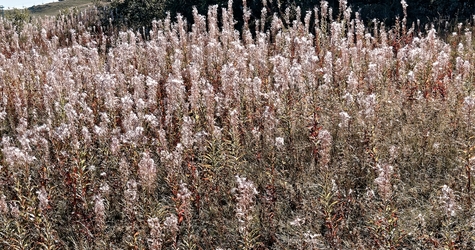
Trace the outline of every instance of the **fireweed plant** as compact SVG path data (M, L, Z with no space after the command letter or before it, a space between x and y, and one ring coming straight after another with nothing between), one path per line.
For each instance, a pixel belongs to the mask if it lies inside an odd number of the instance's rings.
M459 25L442 41L431 25L423 32L403 19L390 29L375 21L370 28L341 0L338 18L332 18L332 11L324 1L312 11L282 17L263 11L262 26L245 24L243 30L235 30L233 13L227 8L210 7L206 16L195 12L192 26L179 15L173 23L170 17L153 22L153 28L145 38L135 31L105 32L116 29L110 24L100 24L97 9L36 19L19 27L6 19L0 20L0 249L435 249L472 249L475 245L474 173L475 169L475 67L474 19ZM252 15L244 3L244 19Z

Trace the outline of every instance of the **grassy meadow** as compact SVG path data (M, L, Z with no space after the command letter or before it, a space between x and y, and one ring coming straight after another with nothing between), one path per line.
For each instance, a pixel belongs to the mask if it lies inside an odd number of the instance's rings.
M97 5L107 4L107 2L99 0L98 1L92 0L62 0L64 1L59 1L26 7L26 9L4 9L4 15L7 16L19 11L26 11L28 15L34 17L51 16L55 16L61 14L61 12L75 11L79 12L84 10L90 7Z
M434 27L408 23L402 18L391 28L376 21L369 27L341 0L340 10L332 10L323 2L312 11L304 12L299 9L282 17L263 11L261 22L236 30L232 11L211 6L208 13L194 13L194 20L168 19L154 21L150 32L121 31L110 23L101 23L98 9L91 7L80 12L34 18L29 23L0 19L0 249L473 249L475 245L475 62L474 19L458 24L442 40ZM244 5L245 19L251 14Z
M89 7L94 5L95 1L93 0L64 0L62 1L55 2L39 5L38 5L27 8L29 12L32 16L45 16L43 15L53 16L61 13L59 11L75 8L79 10L81 10Z

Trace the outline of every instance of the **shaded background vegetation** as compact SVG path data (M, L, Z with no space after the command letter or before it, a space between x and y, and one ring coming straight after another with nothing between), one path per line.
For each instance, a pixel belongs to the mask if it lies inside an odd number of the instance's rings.
M111 6L113 10L106 11L105 13L111 14L117 24L122 24L135 29L145 27L149 27L153 19L164 19L168 11L173 18L179 13L191 22L193 20L192 15L192 8L195 6L200 14L206 14L209 5L218 5L220 8L228 6L228 0L201 0L197 1L185 0L112 0ZM454 24L460 22L464 22L473 18L475 2L467 0L407 0L408 8L408 24L416 23L420 20L421 25L432 23L439 25ZM368 23L375 19L382 21L388 26L393 26L397 17L402 18L403 12L400 0L349 0L347 5L352 8L353 14L358 11L362 20ZM246 5L251 11L250 23L253 24L253 20L261 19L261 10L265 8L269 17L275 12L281 17L285 14L285 10L289 8L294 11L294 18L296 6L299 6L302 12L313 10L315 6L320 6L319 0L268 1L264 6L263 1L259 0L249 0ZM243 10L243 1L234 1L233 6L234 16L237 20L236 28L239 29L243 24L242 16ZM329 0L328 3L333 10L334 15L338 14L339 4L339 0Z

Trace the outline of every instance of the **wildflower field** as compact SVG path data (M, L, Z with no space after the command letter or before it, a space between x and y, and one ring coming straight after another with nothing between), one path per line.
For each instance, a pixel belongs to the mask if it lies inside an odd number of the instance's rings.
M100 23L97 8L50 17L36 18L27 23L0 19L0 249L473 249L475 245L475 65L474 18L447 30L443 40L435 27L407 23L404 16L392 28L375 21L369 27L341 0L339 10L331 10L324 1L312 11L289 10L283 18L263 10L261 21L255 24L245 22L242 30L236 30L232 8L211 7L205 16L194 11L194 20L171 17L153 22L151 31L119 30L110 23ZM244 20L249 20L251 12L244 5Z

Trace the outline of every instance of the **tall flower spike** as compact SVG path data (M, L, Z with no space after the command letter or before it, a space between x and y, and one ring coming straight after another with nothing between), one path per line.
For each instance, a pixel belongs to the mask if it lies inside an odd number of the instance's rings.
M48 198L48 194L45 188L43 187L41 187L41 189L37 191L38 198L39 202L39 210L42 211L48 208L49 202Z
M147 220L147 223L150 229L150 238L148 238L148 241L150 249L154 250L158 250L162 249L162 236L163 238L162 230L159 219L155 217Z
M384 164L382 165L378 164L377 167L378 176L374 181L378 188L379 195L383 198L383 200L387 201L391 198L392 194L392 190L391 181L392 175L394 172L393 166L388 164Z
M333 138L328 130L323 129L319 132L317 137L320 145L321 150L320 151L320 155L322 163L323 166L327 166L330 161L330 154L332 143Z
M166 218L163 224L170 233L172 237L170 238L176 238L176 234L177 234L179 229L178 224L178 219L176 215L174 214L172 214Z
M456 215L456 211L458 207L456 203L455 196L455 195L452 189L446 185L443 185L442 190L442 196L440 197L440 201L442 205L442 207L447 215L454 216Z
M238 186L236 196L237 201L236 208L236 217L240 223L239 230L242 233L247 233L250 221L252 218L252 212L254 204L254 198L258 193L255 187L253 182L246 180L247 179L236 174L236 179Z
M8 213L8 205L6 201L6 196L2 194L0 197L0 214L5 215Z
M125 207L125 212L128 216L132 216L135 215L135 205L137 201L137 184L135 180L131 179L132 180L127 181L126 186L127 189L124 191Z
M151 158L148 152L145 152L142 154L142 158L138 165L139 169L138 170L138 174L140 178L142 186L147 189L151 188L155 180L156 174L156 168L154 160Z
M105 206L103 198L99 195L96 195L94 198L94 205L95 221L99 229L102 229L105 225L105 221L106 217L105 212Z

